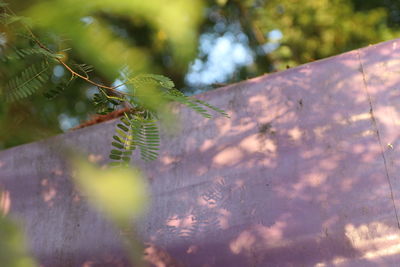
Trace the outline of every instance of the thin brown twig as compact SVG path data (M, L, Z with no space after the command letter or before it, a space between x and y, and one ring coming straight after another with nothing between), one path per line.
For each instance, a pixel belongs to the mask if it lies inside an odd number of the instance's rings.
M125 93L115 89L121 86L125 84L124 83L116 86L108 86L94 82L88 76L86 77L73 70L70 66L57 57L56 60L66 69L70 72L72 76L74 76L78 77L95 86L99 88L103 88L112 91L117 94L119 95L123 95L132 96L131 94ZM28 26L23 23L21 23L23 26L28 32L33 40L39 47L48 52L52 54L54 54L54 52L52 51L47 47L39 41L39 40ZM12 15L16 16L16 15L7 5L6 8Z
M88 77L86 77L78 73L72 69L69 65L64 62L59 58L56 58L56 60L68 70L71 74L71 75L76 76L97 87L106 89L118 93L116 94L126 95L130 95L130 94L122 92L118 90L115 89L120 86L120 85L112 87L97 83L93 81ZM53 53L53 52L41 43L31 31L30 30L30 34L37 45L48 52Z

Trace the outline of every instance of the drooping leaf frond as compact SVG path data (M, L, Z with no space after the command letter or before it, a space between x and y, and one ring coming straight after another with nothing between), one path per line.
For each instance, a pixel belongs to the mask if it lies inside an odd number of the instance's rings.
M204 101L184 95L183 93L178 90L174 88L173 88L169 90L164 94L165 98L171 101L175 101L187 106L189 108L206 118L212 118L213 116L209 113L208 109L212 110L226 117L230 116L224 111Z
M165 94L165 98L171 101L175 101L187 106L188 107L196 112L206 118L212 118L212 115L199 103L184 95L183 93L176 89L171 89Z
M230 117L225 111L206 102L195 98L192 98L191 100L204 106L207 107L212 110L218 113L227 118L231 118Z
M134 142L136 146L140 149L141 159L147 161L154 160L158 158L158 153L160 140L158 127L155 120L148 119L144 119L139 117L134 118L136 119L131 120L133 127L132 126L134 137Z
M140 74L128 80L128 83L133 85L135 87L140 87L147 84L152 84L157 85L163 88L170 89L174 88L174 84L172 80L162 75L154 74Z
M15 77L8 82L6 86L4 94L6 99L6 101L10 102L19 100L27 97L31 95L37 91L48 81L49 77L49 65L47 61L44 61L39 64L35 64L30 66L21 72L19 76Z
M130 128L130 121L127 113L124 113L124 117L121 118L121 123L118 123L115 132L117 133L113 137L113 142L111 143L114 148L110 152L110 156L109 154L110 159L115 160L110 164L116 166L120 166L128 164L131 160L131 156L136 147L133 142L132 130Z

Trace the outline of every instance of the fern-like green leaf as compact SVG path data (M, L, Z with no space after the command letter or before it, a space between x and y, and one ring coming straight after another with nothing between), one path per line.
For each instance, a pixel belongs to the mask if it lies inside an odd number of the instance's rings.
M158 158L159 142L160 140L158 128L156 121L149 119L135 118L135 120L132 124L137 128L133 130L134 136L134 141L137 146L140 150L141 158L145 161L149 161L154 160Z
M49 79L49 66L47 62L43 62L40 64L32 65L27 68L23 71L22 71L20 75L9 81L6 86L6 91L5 93L6 101L10 102L19 100L27 97L31 95L41 88Z
M23 60L26 60L27 57L32 57L36 56L37 57L39 56L48 60L51 62L56 62L56 59L62 57L61 55L51 53L41 48L37 47L34 47L30 48L24 48L14 49L3 54L2 53L0 59L4 62L11 62ZM34 58L32 61L35 60Z
M192 99L193 101L202 105L209 108L210 109L220 114L225 117L230 118L230 117L225 111L214 106L204 101L197 99Z
M171 101L175 101L185 105L201 115L206 118L212 118L212 116L206 108L214 111L228 118L229 118L229 115L224 111L204 101L186 96L181 92L178 90L173 88L173 89L168 90L164 95L165 98Z
M136 147L133 142L133 138L131 129L131 125L130 116L126 113L124 113L124 117L120 118L122 123L117 124L115 132L117 133L113 137L114 141L110 144L115 148L110 151L109 158L115 161L109 164L115 166L122 166L128 164L130 160L133 151Z
M132 84L135 87L139 87L147 85L145 84L150 84L157 85L163 88L170 89L174 88L174 84L172 80L162 75L152 74L140 74L128 80L128 84Z
M115 100L122 101L127 101L135 108L131 112L125 113L117 125L115 130L116 134L113 136L112 149L109 156L112 161L111 165L122 166L128 163L134 150L138 148L142 160L148 161L157 159L159 150L160 140L159 131L157 123L157 113L141 106L140 102L133 95L128 98ZM168 78L161 75L147 74L143 74L126 80L126 85L130 85L134 88L144 88L147 86L154 86L158 88L164 89L163 98L168 101L175 101L185 105L206 118L212 118L210 111L216 112L224 116L229 117L226 112L210 104L203 101L185 96L183 93L174 88L174 83ZM101 92L96 95L94 100L99 106L109 104L110 97Z
M195 101L195 99L193 100L185 95L179 91L175 89L171 89L163 96L167 99L171 101L175 101L187 106L188 107L196 112L206 118L212 118L212 116L201 104L201 103Z

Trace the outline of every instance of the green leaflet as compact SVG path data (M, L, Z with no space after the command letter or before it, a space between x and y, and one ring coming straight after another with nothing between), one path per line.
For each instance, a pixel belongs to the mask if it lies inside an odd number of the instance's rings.
M112 145L118 149L124 149L125 148L124 144L119 143L115 142L112 142Z

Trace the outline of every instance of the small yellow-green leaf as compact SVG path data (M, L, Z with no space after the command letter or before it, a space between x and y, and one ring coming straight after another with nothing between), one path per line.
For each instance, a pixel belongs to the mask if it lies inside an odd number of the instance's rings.
M217 4L220 6L225 6L227 2L227 0L216 0Z
M0 266L17 267L34 267L38 266L32 258L28 255L25 239L22 230L13 222L9 219L5 217L4 218L0 211Z
M87 196L90 203L98 209L105 213L106 216L118 223L128 223L131 219L140 215L143 211L146 205L148 197L146 184L140 173L135 169L126 167L102 169L80 158L73 159L73 167L76 172L74 178L77 185L83 193Z

